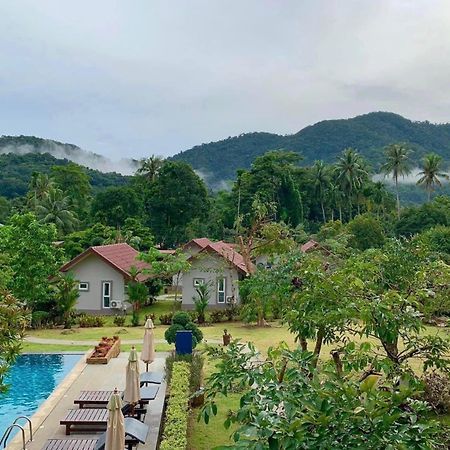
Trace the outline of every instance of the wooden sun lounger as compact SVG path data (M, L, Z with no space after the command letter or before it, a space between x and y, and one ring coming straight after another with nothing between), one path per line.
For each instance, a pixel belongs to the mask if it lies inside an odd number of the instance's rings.
M160 372L145 372L140 375L140 382L141 386L143 386L149 384L161 384L164 378L164 374Z
M74 400L74 404L78 404L80 409L85 407L85 405L96 406L102 408L106 406L113 392L112 390L108 391L81 391L80 396ZM145 387L141 387L141 406L146 403L156 398L160 386L147 386Z
M105 432L97 439L49 439L42 450L103 450L105 445ZM126 417L125 420L125 431L126 437L125 444L128 450L130 450L139 443L145 444L149 430L148 426L132 418Z

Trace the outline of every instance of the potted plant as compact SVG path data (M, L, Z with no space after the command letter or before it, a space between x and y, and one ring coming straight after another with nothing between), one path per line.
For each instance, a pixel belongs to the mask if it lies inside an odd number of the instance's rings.
M232 336L227 331L227 329L224 329L223 340L223 344L224 346L228 346L230 344Z

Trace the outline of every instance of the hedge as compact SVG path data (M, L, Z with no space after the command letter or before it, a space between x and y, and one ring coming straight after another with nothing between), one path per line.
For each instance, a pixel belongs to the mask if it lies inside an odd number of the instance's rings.
M187 445L187 438L188 416L189 415L188 406L189 398L190 364L187 362L178 361L173 363L172 375L170 385L170 393L168 401L168 405L166 411L166 417L162 441L161 440L160 450L185 450Z

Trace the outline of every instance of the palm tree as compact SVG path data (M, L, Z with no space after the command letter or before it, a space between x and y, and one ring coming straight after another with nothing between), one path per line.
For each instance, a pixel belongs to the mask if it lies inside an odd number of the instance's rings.
M441 163L442 165L442 157L434 153L430 153L423 158L422 171L418 174L422 177L417 181L417 185L423 186L428 193L428 201L432 200L431 199L431 195L435 188L442 185L440 178L447 179L448 181L449 177L445 172L442 172Z
M391 175L395 183L397 204L397 215L400 219L400 204L398 184L398 180L399 176L404 177L411 172L409 161L409 157L410 151L401 144L391 144L385 148L385 154L386 160L381 169L385 176Z
M50 190L55 188L55 184L49 177L47 174L45 174L34 172L32 176L30 184L30 192L32 196L30 199L30 203L33 208L48 194Z
M64 323L64 328L71 328L72 323L71 314L75 307L77 300L79 297L78 282L72 273L69 272L65 274L61 273L57 275L55 280L53 283L53 288L57 303L57 310Z
M143 176L151 182L155 181L162 166L164 161L163 157L153 155L148 158L140 160L140 166L136 173Z
M341 189L348 199L349 207L349 218L352 219L352 202L354 193L360 188L368 176L368 171L365 162L361 157L357 151L351 148L346 148L338 159L338 161L335 167L336 180Z
M322 212L323 222L326 223L326 217L324 205L324 193L330 185L330 181L328 165L327 167L322 160L320 160L315 162L312 168L313 182L316 193L319 198Z
M64 195L60 189L52 188L36 205L35 209L38 219L43 223L54 223L60 232L62 234L68 232L73 231L78 223L78 220L75 213L70 208L70 198Z

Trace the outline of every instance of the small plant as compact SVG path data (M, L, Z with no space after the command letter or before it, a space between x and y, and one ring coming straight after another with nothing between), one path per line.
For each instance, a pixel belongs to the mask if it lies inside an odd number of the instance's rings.
M122 327L124 326L126 321L126 317L124 316L115 315L113 321L114 325L119 326L117 327Z
M105 318L101 316L84 315L80 315L78 318L78 322L80 327L82 328L99 327L103 327L105 324Z
M159 316L159 320L162 325L171 325L172 323L173 313L169 313L167 314L163 314Z
M37 329L38 329L44 326L48 325L49 317L49 313L46 311L35 311L32 313L31 320L31 324L32 328Z
M210 319L212 323L221 323L224 317L224 311L222 310L214 310L210 312Z
M197 298L193 297L194 304L195 306L195 310L198 315L198 323L202 325L205 321L205 315L206 309L209 303L210 295L210 291L211 283L204 283L199 285L196 289Z
M131 323L132 326L135 327L139 326L140 316L139 317L139 312L137 310L133 310L132 314Z

